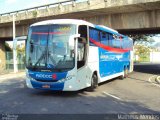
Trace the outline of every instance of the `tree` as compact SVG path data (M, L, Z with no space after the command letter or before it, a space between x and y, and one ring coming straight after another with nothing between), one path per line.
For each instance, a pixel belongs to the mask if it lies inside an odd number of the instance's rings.
M136 54L141 55L147 54L150 53L150 48L146 46L142 45L136 45L134 46L135 52Z
M145 43L144 42L148 43L152 43L155 42L153 38L151 38L155 35L153 34L137 34L133 35L129 35L129 37L131 37L133 39L134 43L137 42L141 43L141 42Z
M25 52L25 45L23 44L19 45L17 45L17 49L16 47L17 51L17 54L20 53L24 54Z
M135 52L136 53L134 54L139 56L139 61L149 61L149 55L151 50L148 46L140 45L135 45L134 48Z
M19 45L17 45L17 49L16 47L17 51L17 56L18 60L21 64L22 61L24 64L25 60L25 45L23 44Z

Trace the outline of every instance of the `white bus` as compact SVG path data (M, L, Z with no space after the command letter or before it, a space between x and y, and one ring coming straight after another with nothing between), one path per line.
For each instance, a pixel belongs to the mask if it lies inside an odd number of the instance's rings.
M68 19L58 19L56 20L49 20L36 23L31 25L29 29L28 36L26 44L26 83L29 88L41 89L46 90L71 91L75 91L87 88L90 90L93 90L99 85L97 84L113 78L118 77L125 78L127 74L133 70L133 54L132 50L133 44L132 40L126 36L119 34L116 30L100 25L95 25L91 23L82 20Z

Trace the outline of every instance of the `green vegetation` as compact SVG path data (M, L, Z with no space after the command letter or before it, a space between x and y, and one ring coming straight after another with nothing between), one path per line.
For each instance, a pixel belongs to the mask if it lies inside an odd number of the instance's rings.
M17 51L17 54L21 53L25 54L25 45L17 45L17 49L16 47Z
M18 61L20 63L25 63L25 45L21 44L22 45L17 45L17 49L16 47L17 51L17 55Z
M32 12L33 17L35 17L36 18L38 14L39 13L35 10L33 11Z
M129 37L131 37L133 39L134 43L137 42L142 42L151 43L156 42L151 38L155 35L153 34L136 34L134 35L129 35Z
M139 57L137 58L138 60L138 62L149 62L150 60L150 51L151 51L149 47L142 45L135 45L134 48L136 57L137 56ZM137 61L137 60L136 60L136 61Z
M137 34L133 35L130 35L128 36L132 38L134 42L134 46L135 60L137 62L149 62L150 60L150 52L154 52L159 50L157 48L153 46L153 43L156 41L152 38L156 35L154 34Z

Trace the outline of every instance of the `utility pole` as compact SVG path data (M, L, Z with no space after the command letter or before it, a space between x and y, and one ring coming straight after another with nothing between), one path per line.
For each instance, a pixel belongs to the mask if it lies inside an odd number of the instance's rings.
M17 61L17 50L16 49L17 45L16 32L15 20L15 16L13 13L13 61L14 73L17 73L18 72Z

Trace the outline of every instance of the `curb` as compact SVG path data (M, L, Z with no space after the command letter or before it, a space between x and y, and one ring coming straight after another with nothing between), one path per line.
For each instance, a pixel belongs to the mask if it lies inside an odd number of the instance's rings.
M160 76L156 77L155 81L159 84L160 84Z

